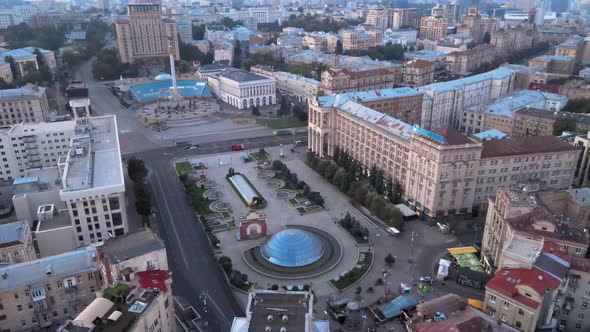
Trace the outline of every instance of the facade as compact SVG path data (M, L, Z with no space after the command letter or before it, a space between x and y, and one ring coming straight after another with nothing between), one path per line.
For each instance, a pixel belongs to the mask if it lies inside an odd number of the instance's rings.
M417 8L389 8L389 27L396 29L404 27L410 27L418 29L420 25L420 19L422 16L422 12Z
M0 225L0 264L16 264L33 260L37 258L35 252L33 245L33 241L30 228L26 221L18 221Z
M419 38L424 39L436 41L446 36L448 23L444 18L437 17L431 16L426 17L421 17L420 23Z
M356 30L345 30L341 32L343 50L346 51L362 50L366 50L370 47L373 47L381 45L383 41L383 30L375 29L368 30L362 29L358 29Z
M12 74L12 72L10 64L3 61L5 60L1 59L0 60L0 79L1 79L8 83L12 82L14 78Z
M490 44L493 44L496 48L496 56L505 57L511 52L532 48L537 40L534 31L528 28L522 27L516 27L511 29L501 29L491 34Z
M514 129L511 136L543 136L552 135L554 124L558 117L558 112L548 112L544 109L530 108L524 108L515 113L514 125Z
M319 94L320 90L320 82L312 79L282 71L275 71L274 68L266 66L257 65L251 67L251 72L253 73L271 78L276 81L277 89L284 94L293 97L299 102L304 102L306 103Z
M329 33L319 32L314 32L306 35L304 38L305 43L311 51L312 50L322 52L332 53L335 51L338 41L340 38L338 35Z
M119 56L122 62L126 63L147 62L161 62L167 60L169 53L169 47L172 48L176 60L179 60L179 53L176 22L161 18L161 5L156 2L152 3L131 3L127 5L128 14L127 18L116 22L116 27Z
M451 4L438 4L434 6L431 10L431 14L433 17L444 18L446 21L448 25L455 25L456 9L457 9L455 4L453 3L449 3Z
M0 163L0 179L5 180L10 180L25 177L29 169L53 167L57 166L59 158L64 157L69 153L69 142L74 133L75 121L63 121L61 122L22 123L13 125L4 129L0 129L0 151L4 163Z
M218 25L206 25L205 30L204 39L208 41L213 44L218 43L224 41L224 39L223 38L227 30L224 26Z
M587 311L590 301L590 259L579 257L571 257L570 265L568 286L564 291L565 299L562 310L562 315L558 319L558 329L569 331L571 330L576 331L576 330L583 331L590 330L590 320Z
M548 188L561 189L570 187L578 157L578 149L552 136L508 139L479 142L468 138L452 128L446 127L431 131L404 122L363 105L353 98L349 99L342 95L319 97L310 103L308 139L310 151L322 156L332 156L337 146L346 151L363 165L375 165L384 172L385 178L390 177L402 186L406 202L419 213L431 218L452 214L471 213L473 206L485 206L489 197L494 195L498 188L535 185L536 190Z
M532 59L528 63L530 67L540 67L542 71L544 71L548 73L565 74L569 75L573 74L575 63L575 59L570 57L562 56L554 55L556 56L546 55L542 55L544 56L539 56Z
M30 84L20 87L21 88L0 90L0 125L4 126L22 123L35 123L45 121L48 115L49 107L45 88Z
M258 75L238 69L228 68L220 73L216 76L209 76L208 80L214 84L209 84L214 88L215 92L220 99L229 104L239 109L248 109L254 106L263 106L276 104L276 90L277 88L275 80L267 77Z
M573 39L562 43L556 46L555 53L556 56L560 56L567 57L574 59L577 64L582 60L582 58L584 51L584 40Z
M448 66L449 73L453 75L466 76L484 64L489 64L494 60L495 54L495 47L490 44L485 44L463 51L454 52L447 54L446 59Z
M7 57L13 58L16 68L11 71L12 77L20 77L25 75L30 72L38 70L40 66L37 60L35 50L39 50L43 58L44 63L50 71L55 72L57 69L57 65L54 52L40 48L28 47L10 50L0 52L0 61L5 62Z
M389 10L382 8L376 8L374 9L369 9L367 13L367 17L365 23L372 26L377 29L384 31L389 27Z
M515 76L515 72L505 67L503 67L484 73L461 79L446 82L434 83L417 89L426 94L431 101L429 108L424 109L421 126L425 128L437 128L450 125L459 128L460 119L463 111L472 106L486 104L492 99L507 95L514 89Z
M17 264L8 265L0 267L0 274L3 278L0 288L0 296L1 310L0 321L3 329L14 331L26 331L42 329L55 330L62 321L73 318L94 300L96 291L100 289L102 285L94 246L86 246L63 254Z
M418 87L434 83L435 71L435 66L434 62L427 60L423 60L420 59L408 61L402 69L402 84L413 87Z
M342 66L334 66L323 72L321 78L321 90L327 95L358 91L363 91L387 88L393 88L399 77L399 67L391 68L369 68L365 70L349 69Z
M176 20L176 29L182 41L186 43L192 40L193 40L192 33L192 23L190 19L186 19L188 20Z
M228 62L230 65L233 64L234 50L234 45L230 42L223 42L216 44L214 47L214 61L217 62Z
M479 42L482 40L484 32L483 29L483 17L479 14L477 6L470 6L467 14L461 17L461 24L457 28L457 33L464 34L470 36L475 40Z
M554 213L566 212L566 210L551 210L547 207L558 207L552 201L556 195L544 196L542 192L538 194L524 190L503 188L494 195L490 196L482 242L482 258L484 265L489 272L503 267L501 264L503 252L514 237L520 237L532 240L545 242L550 241L556 244L561 254L580 257L584 257L588 249L589 240L587 234L578 228L571 225L566 218ZM546 207L544 200L549 201ZM518 265L522 267L526 265Z

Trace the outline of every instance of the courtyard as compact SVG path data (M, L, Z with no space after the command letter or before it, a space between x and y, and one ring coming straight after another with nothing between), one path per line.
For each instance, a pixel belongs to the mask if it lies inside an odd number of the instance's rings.
M460 246L461 242L454 235L441 233L421 220L407 221L400 237L389 236L385 230L374 224L359 211L349 204L349 198L304 163L305 147L291 150L292 146L285 146L283 158L278 147L266 149L267 156L261 159L257 150L249 151L246 145L246 150L212 155L201 155L174 161L203 166L193 172L213 186L206 191L214 203L221 206L225 216L218 218L227 222L213 231L219 240L218 255L230 257L234 269L248 275L248 280L257 287L268 288L274 287L311 285L323 308L325 301L344 298L356 299L366 306L376 303L386 295L388 299L399 295L401 282L413 286L413 291L426 300L451 292L470 298L483 299L483 292L457 285L453 281L444 284L437 281L425 294L418 291L419 278L425 275L432 276L438 260L444 256L447 248ZM261 270L246 259L245 253L263 245L272 235L291 227L311 227L328 234L336 240L341 249L340 257L319 273L309 273L308 276L270 273L266 270ZM246 177L253 187L265 200L265 207L255 210L259 216L266 218L268 235L253 239L236 239L240 221L252 211L225 178L230 169ZM325 200L322 208L303 214L297 208L304 205L305 198L292 196L299 191L285 184L272 167L271 160L279 160L287 166L291 173L296 173L299 180L308 184L312 191L318 191ZM348 213L368 229L367 244L358 244L350 234L336 223ZM354 268L361 269L361 279L344 288L337 288L335 282ZM395 257L395 263L387 265L384 258L390 254ZM244 157L250 153L254 157L252 162L245 162Z

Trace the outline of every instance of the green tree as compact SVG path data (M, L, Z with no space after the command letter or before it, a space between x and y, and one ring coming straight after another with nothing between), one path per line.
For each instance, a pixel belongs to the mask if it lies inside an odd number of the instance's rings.
M394 262L395 264L395 259L391 254L390 252L385 258L385 264L389 266L391 266Z
M334 177L339 168L337 164L334 162L332 161L331 160L326 168L324 176L325 176L326 180L337 185L336 181L332 181L334 180Z
M219 265L221 266L224 271L228 274L232 272L233 268L233 264L232 263L231 258L230 258L226 256L221 256L218 260Z
M177 69L179 73L187 73L189 72L191 68L191 64L189 62L182 60L180 60L178 64Z
M203 24L199 25L193 25L192 30L192 39L195 40L202 40L204 39L205 29L205 25Z
M470 41L467 45L467 49L471 49L476 47L478 44L478 42L474 40Z
M566 116L561 116L554 122L553 129L553 135L561 135L564 131L568 131L575 132L577 129L576 121L574 117Z
M135 182L143 182L148 173L148 171L143 160L140 159L135 157L131 157L128 161L127 165L127 169L129 177Z

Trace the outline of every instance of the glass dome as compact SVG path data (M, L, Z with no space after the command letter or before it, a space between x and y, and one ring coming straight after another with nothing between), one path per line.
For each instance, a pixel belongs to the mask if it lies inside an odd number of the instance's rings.
M165 73L157 75L154 79L158 81L163 81L172 80L172 76L170 74Z
M314 234L304 230L298 229L285 229L273 235L260 249L263 257L270 262L276 265L287 267L298 267L308 265L315 262L321 258L324 253L324 247L320 239Z

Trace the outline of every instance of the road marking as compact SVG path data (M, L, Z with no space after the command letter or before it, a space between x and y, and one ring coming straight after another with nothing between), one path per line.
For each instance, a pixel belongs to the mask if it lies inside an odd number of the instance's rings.
M230 321L233 321L233 316L232 319L229 319L225 314L218 306L211 296L206 292L205 293L205 294L210 301L210 303L212 303L216 309L223 317L226 325L230 326L231 327Z
M172 217L170 211L169 206L167 202L166 195L162 194L162 196L168 216L171 224L178 244L187 270L189 270L189 266L181 242ZM157 172L154 172L155 177L159 187L160 187L160 193L164 193L163 188L161 184L161 182Z

